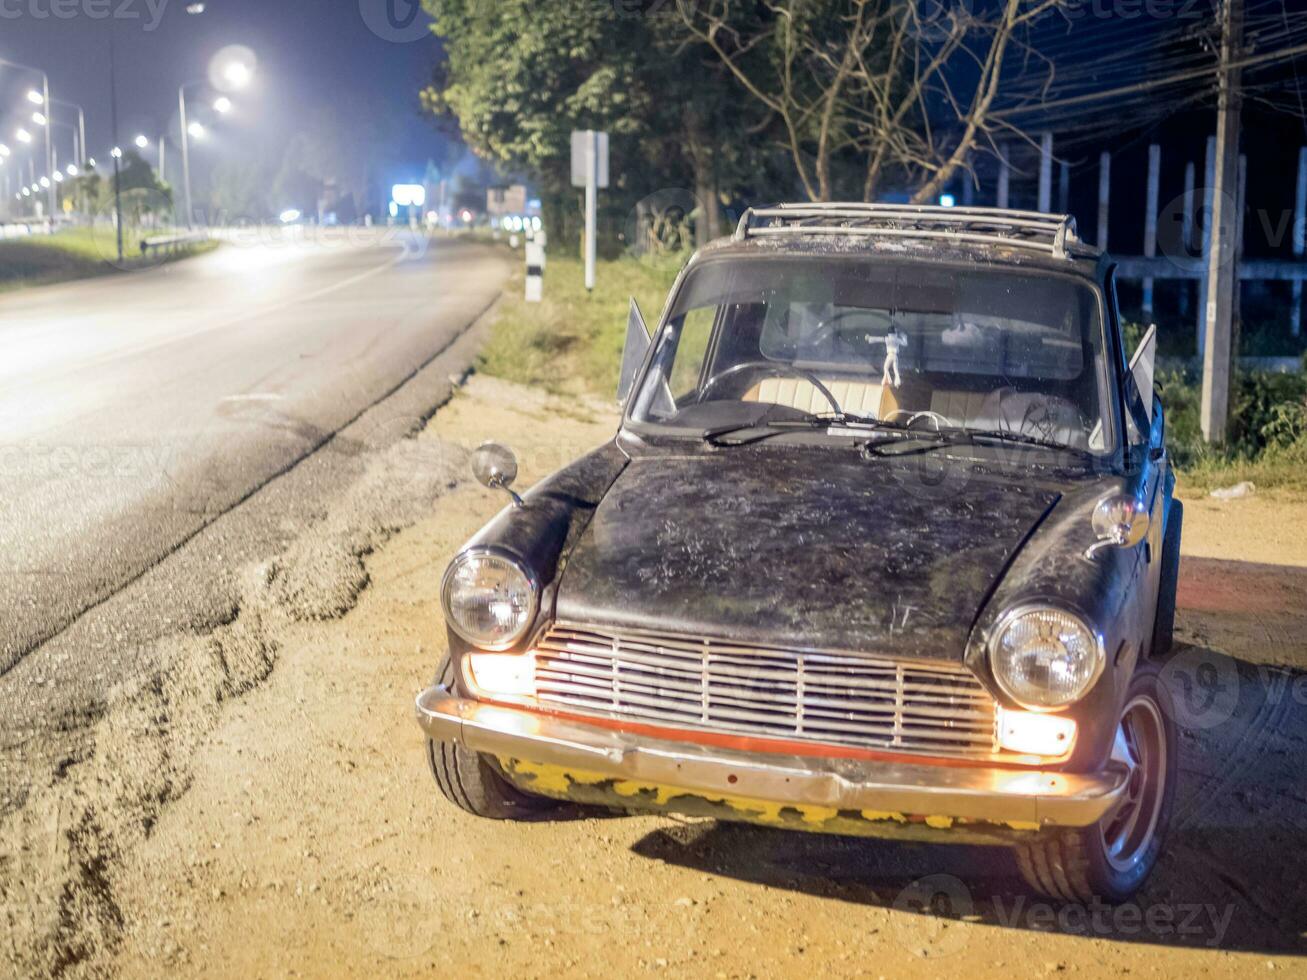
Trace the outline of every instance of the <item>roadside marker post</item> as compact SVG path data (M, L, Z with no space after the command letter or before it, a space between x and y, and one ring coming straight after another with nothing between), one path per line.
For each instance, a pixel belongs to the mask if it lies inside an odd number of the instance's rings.
M597 190L609 188L609 133L588 130L584 131L573 131L571 135L571 175L573 187L585 187L585 284L588 291L593 291L595 283L595 269L597 250Z
M535 241L530 241L525 244L526 272L525 301L530 302L540 302L543 297L543 277L545 265L545 249L542 243Z

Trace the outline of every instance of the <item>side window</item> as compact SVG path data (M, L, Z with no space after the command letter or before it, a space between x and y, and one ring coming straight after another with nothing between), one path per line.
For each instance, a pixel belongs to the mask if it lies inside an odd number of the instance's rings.
M1126 441L1129 446L1136 447L1147 442L1149 430L1148 415L1142 398L1151 396L1151 391L1147 395L1139 390L1136 380L1128 365L1133 352L1125 349L1125 340L1119 312L1116 275L1114 269L1110 276L1110 288L1108 294L1111 306L1111 321L1121 339L1122 357L1117 372L1121 379L1125 415Z
M684 316L674 363L669 380L669 385L674 399L679 403L683 397L697 390L700 377L716 317L717 306L706 306L690 310Z

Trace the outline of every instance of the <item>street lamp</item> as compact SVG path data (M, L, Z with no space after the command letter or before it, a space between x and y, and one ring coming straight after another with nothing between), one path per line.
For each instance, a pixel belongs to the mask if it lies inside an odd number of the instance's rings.
M115 159L122 159L123 155L123 150L119 147L115 146L111 151L111 156Z
M29 144L32 142L32 135L26 130L19 127L15 134L17 140L22 143Z
M234 88L243 88L250 81L252 74L252 69L247 63L237 60L227 64L223 70L223 78Z
M136 135L134 142L137 148L144 150L149 146L149 141L145 135Z
M50 100L50 90L48 74L42 70L6 59L0 58L0 65L5 65L19 70L28 71L40 75L42 79L42 86L39 92L42 99L42 104L48 104ZM51 127L46 126L45 131L45 145L46 167L47 173L52 173L54 169L53 149ZM48 195L49 221L54 222L57 205L56 195L52 183Z
M41 93L34 89L32 89L27 92L27 98L30 103L37 105L45 105L45 98Z
M205 84L197 81L180 85L178 93L183 171L184 197L186 210L186 224L189 229L193 224L193 203L190 172L189 145L191 138L201 139L205 136L204 129L198 122L188 124L187 113L186 91ZM242 88L252 79L253 69L249 62L238 56L223 65L220 72L222 79L234 88ZM230 101L222 97L227 103L226 111L230 111ZM219 109L221 115L225 110Z
M213 109L220 115L227 115L232 109L232 103L230 99L224 96L220 96L213 104Z

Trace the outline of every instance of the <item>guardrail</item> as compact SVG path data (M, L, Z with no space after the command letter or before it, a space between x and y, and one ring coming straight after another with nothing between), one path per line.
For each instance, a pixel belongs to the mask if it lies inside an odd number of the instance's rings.
M8 240L27 237L34 235L48 235L52 233L52 225L47 222L0 222L0 240Z
M152 254L172 254L190 246L208 241L210 236L202 231L178 235L168 236L160 236L144 239L140 243L140 249L142 257L148 257Z

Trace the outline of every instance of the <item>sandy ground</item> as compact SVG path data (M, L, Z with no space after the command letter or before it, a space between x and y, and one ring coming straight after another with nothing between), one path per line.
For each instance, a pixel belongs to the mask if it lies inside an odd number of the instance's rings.
M1280 970L1307 977L1307 791L1299 761L1307 744L1307 682L1291 667L1307 665L1307 571L1307 501L1253 499L1224 503L1194 500L1189 508L1178 656L1169 671L1186 707L1179 806L1167 853L1139 903L1115 909L1050 906L1029 896L1001 850L887 843L797 834L703 820L574 814L550 822L510 824L477 820L444 803L429 775L410 704L444 652L438 585L447 557L504 502L466 479L466 450L491 437L514 445L526 485L610 436L616 421L609 406L561 399L475 376L416 438L400 443L279 559L246 570L246 592L234 621L179 649L153 688L122 697L97 727L94 752L30 801L0 841L11 944L7 961L15 975L231 976L619 975L644 972L721 977L818 975L1011 977L1060 973L1225 976ZM390 499L429 500L425 518L370 503L383 483ZM95 825L133 813L140 832L98 837Z
M1307 801L1297 762L1304 746L1303 697L1270 695L1279 676L1197 642L1183 648L1178 662L1234 677L1238 694L1220 719L1198 714L1185 738L1184 785L1170 850L1144 897L1124 911L1047 907L1023 891L1004 852L825 838L696 820L644 817L580 818L522 825L480 821L444 804L428 774L410 704L441 656L443 628L436 594L445 559L503 501L466 481L440 497L433 513L364 559L369 586L343 619L289 623L278 637L277 665L265 683L227 706L192 760L193 781L113 873L114 904L123 918L116 955L87 962L124 976L524 975L620 975L644 971L713 976L859 975L932 977L953 970L987 978L1063 973L1226 976L1279 969L1306 976L1307 893L1301 884ZM506 437L520 453L524 485L612 433L613 420L605 406L567 404L493 380L474 378L416 442L434 452ZM1254 500L1190 507L1188 537L1196 553L1261 563L1306 564L1307 503L1280 500L1273 518ZM1223 610L1210 594L1228 573L1186 582L1189 600ZM938 892L952 896L951 908L921 901ZM1300 656L1305 614L1296 611ZM1180 630L1194 639L1187 610Z

